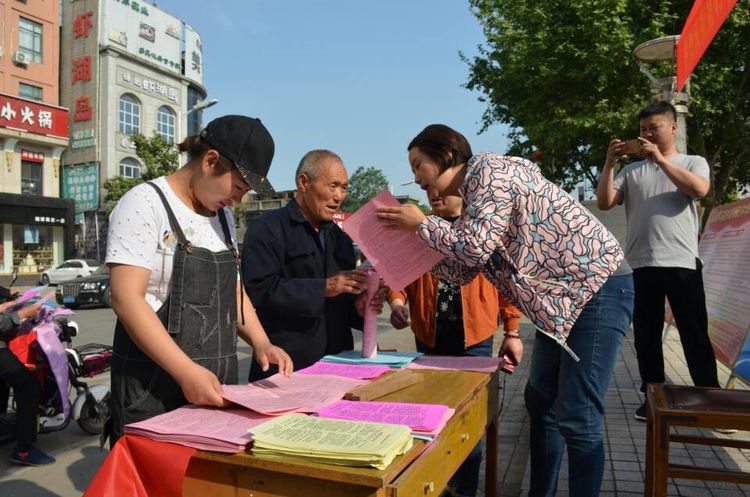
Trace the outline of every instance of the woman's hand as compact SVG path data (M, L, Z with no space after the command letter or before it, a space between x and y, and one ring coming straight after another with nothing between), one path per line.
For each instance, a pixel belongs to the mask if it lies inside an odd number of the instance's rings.
M520 337L517 333L515 334L506 335L501 345L499 352L499 358L506 354L513 361L514 365L520 364L523 356L523 343L520 338Z
M223 407L229 403L222 396L222 389L219 381L215 374L202 366L195 363L191 362L184 372L175 378L180 386L187 401L193 404Z
M268 370L270 364L276 364L280 373L287 377L291 376L293 369L293 363L291 358L284 350L268 341L261 345L254 347L254 355L256 360L264 372Z
M382 206L377 208L377 217L383 221L387 226L404 230L415 231L426 216L416 205L410 204L396 206Z

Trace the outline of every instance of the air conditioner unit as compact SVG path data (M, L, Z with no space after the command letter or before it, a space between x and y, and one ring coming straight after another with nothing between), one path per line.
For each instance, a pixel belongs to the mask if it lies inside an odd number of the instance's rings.
M31 61L31 56L25 53L20 51L16 51L13 55L13 60L16 64L25 66L29 64Z

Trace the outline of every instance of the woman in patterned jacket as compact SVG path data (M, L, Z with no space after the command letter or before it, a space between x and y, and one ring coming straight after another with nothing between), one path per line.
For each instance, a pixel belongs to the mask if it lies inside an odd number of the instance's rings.
M394 228L414 230L428 246L446 256L432 271L437 277L462 284L472 280L480 271L517 307L531 320L537 330L529 380L524 394L530 418L531 497L555 495L563 452L566 446L569 460L569 492L578 497L599 495L604 467L603 435L604 399L619 350L632 316L633 284L629 269L619 268L625 257L617 241L593 215L559 187L545 179L535 164L522 158L485 153L473 155L466 137L445 125L429 125L408 146L409 160L416 182L424 189L442 195L460 195L464 201L463 214L452 223L436 216L425 216L416 206L380 207L378 216ZM519 360L524 346L519 339L504 345L509 356Z

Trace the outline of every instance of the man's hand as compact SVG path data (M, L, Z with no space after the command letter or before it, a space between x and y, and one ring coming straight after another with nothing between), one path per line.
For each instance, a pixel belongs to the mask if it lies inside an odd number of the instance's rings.
M658 145L655 144L642 137L637 138L641 144L641 154L643 157L648 159L660 166L666 160L659 149Z
M606 158L605 167L614 167L618 161L623 159L627 156L623 154L626 144L625 142L618 139L613 139L610 143L607 152Z
M404 305L393 305L391 312L390 321L392 326L397 329L404 329L410 325L410 314L408 306Z
M358 295L362 293L366 288L367 282L367 275L365 271L357 270L342 271L326 279L326 284L325 297L335 297L343 293L348 293Z
M383 309L385 300L389 289L381 278L378 279L379 285L375 295L368 305L377 315L381 314ZM367 299L366 287L363 292L355 301L355 309L359 316L364 317L365 311L365 303Z

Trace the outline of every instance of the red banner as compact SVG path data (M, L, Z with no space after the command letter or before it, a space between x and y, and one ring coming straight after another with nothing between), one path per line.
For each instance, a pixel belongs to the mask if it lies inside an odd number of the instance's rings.
M15 129L55 137L68 138L68 109L53 106L5 94L0 94L0 127Z
M677 58L677 91L680 91L724 21L738 0L696 0L690 12L676 46Z

